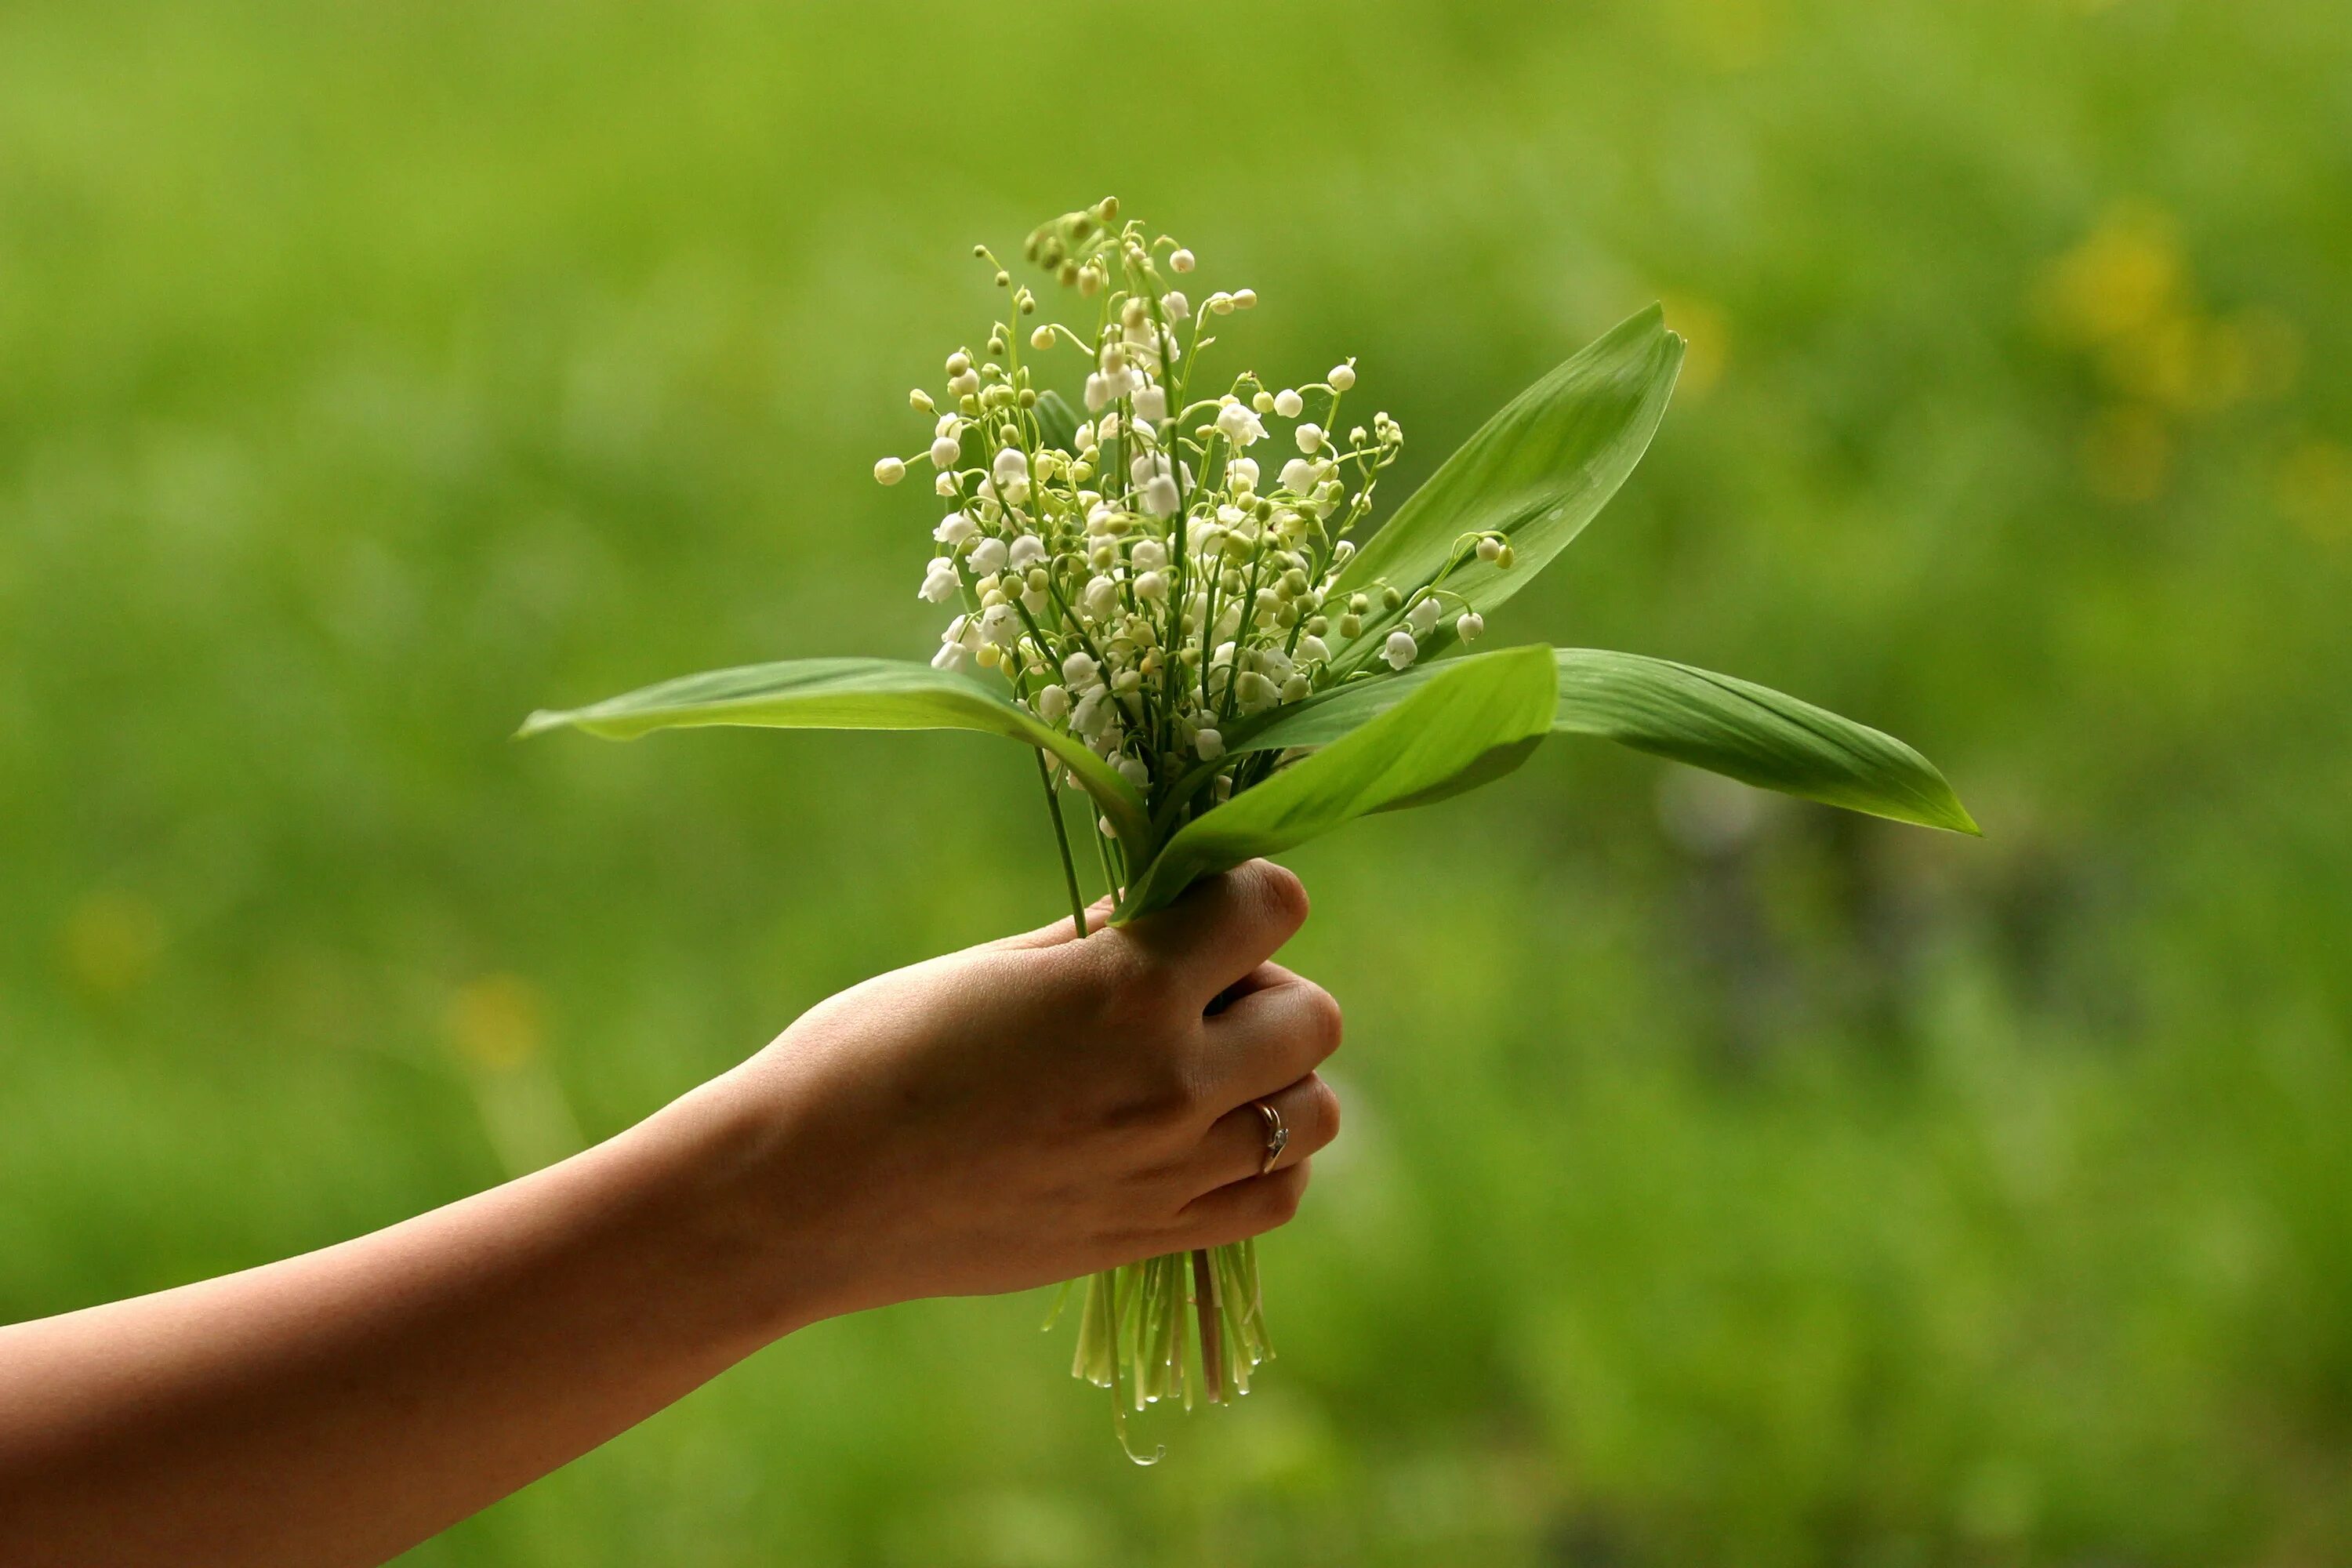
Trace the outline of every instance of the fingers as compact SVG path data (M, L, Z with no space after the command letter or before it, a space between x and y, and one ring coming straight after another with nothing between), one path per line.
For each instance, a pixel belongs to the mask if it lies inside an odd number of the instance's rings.
M1303 1160L1265 1176L1253 1176L1213 1190L1190 1203L1180 1216L1176 1233L1168 1245L1171 1251L1219 1246L1258 1235L1287 1223L1296 1215L1309 1181L1310 1163Z
M1235 1108L1213 1123L1202 1142L1192 1171L1196 1194L1265 1174L1267 1152L1274 1146L1276 1125L1283 1129L1282 1148L1271 1169L1278 1172L1301 1163L1334 1141L1340 1127L1340 1108L1337 1096L1321 1078L1311 1074L1284 1089ZM1279 1121L1273 1123L1259 1110L1260 1104L1272 1108Z
M1243 984L1237 999L1204 1023L1202 1062L1210 1103L1222 1111L1305 1079L1341 1045L1344 1020L1337 1001L1322 987L1271 963L1260 966Z
M1137 921L1127 929L1130 940L1145 956L1171 967L1182 990L1202 1006L1271 957L1304 924L1309 906L1302 883L1288 870L1261 858L1199 883L1166 910Z

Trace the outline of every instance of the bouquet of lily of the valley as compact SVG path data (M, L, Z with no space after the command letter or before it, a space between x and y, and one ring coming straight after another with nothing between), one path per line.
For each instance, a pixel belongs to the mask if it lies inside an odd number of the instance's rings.
M1310 839L1363 814L1434 802L1509 773L1550 732L1602 737L1758 785L1905 821L1973 834L1976 827L1937 770L1903 742L1765 688L1675 663L1617 652L1531 646L1473 654L1486 616L1570 542L1626 479L1661 420L1684 350L1655 308L1625 321L1496 413L1360 546L1379 477L1398 458L1405 437L1387 413L1358 414L1353 361L1297 384L1243 371L1213 382L1205 363L1218 323L1257 304L1250 289L1188 295L1192 252L1120 216L1111 199L1036 229L1027 258L1075 296L1080 325L1033 324L1038 298L979 247L1008 304L980 349L948 355L944 396L916 389L912 407L933 423L922 455L875 465L884 486L928 466L940 510L919 594L953 614L930 660L803 658L687 676L572 711L533 713L524 733L567 725L616 739L681 725L978 730L1034 747L1074 916L1084 932L1087 904L1061 803L1079 791L1115 924L1162 908L1199 878ZM1076 1369L1127 1405L1244 1392L1269 1348L1251 1243L1111 1269L1086 1281Z

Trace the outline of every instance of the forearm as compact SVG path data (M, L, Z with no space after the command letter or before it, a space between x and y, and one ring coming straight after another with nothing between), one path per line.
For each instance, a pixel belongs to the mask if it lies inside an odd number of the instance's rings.
M795 1289L790 1237L755 1225L743 1189L763 1134L730 1115L724 1089L706 1090L574 1160L362 1238L241 1274L0 1331L0 1536L11 1563L377 1563L624 1430L815 1312L816 1290Z

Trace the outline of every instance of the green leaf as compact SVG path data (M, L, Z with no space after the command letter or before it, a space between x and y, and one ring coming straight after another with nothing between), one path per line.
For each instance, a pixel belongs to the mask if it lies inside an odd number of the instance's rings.
M1549 648L1530 647L1445 662L1395 702L1300 761L1181 826L1136 879L1113 918L1122 922L1165 906L1200 878L1318 837L1361 815L1437 800L1508 772L1524 761L1552 726L1557 674Z
M1597 736L1771 790L1898 821L1973 835L1981 832L1934 764L1901 741L1760 685L1662 659L1607 650L1554 649L1559 679L1554 732ZM1282 710L1262 728L1237 731L1227 746L1235 752L1330 744L1389 711L1459 660L1415 666L1402 675L1359 682Z
M1348 593L1381 580L1409 594L1442 569L1465 532L1498 532L1508 536L1516 559L1508 572L1472 557L1455 569L1445 584L1482 612L1509 598L1570 542L1611 499L1644 452L1663 416L1682 360L1685 342L1664 327L1661 310L1654 306L1613 328L1511 401L1454 452L1342 571L1337 588ZM1359 651L1386 637L1397 616L1376 610L1349 648ZM1452 643L1454 604L1422 644L1424 657Z
M518 733L524 737L567 726L610 739L629 740L660 729L720 725L784 728L893 730L961 729L1003 735L1039 748L1066 764L1118 828L1121 843L1147 853L1152 837L1141 795L1076 738L1052 729L1019 705L962 676L910 661L863 658L814 658L710 671L667 681L573 710L532 712Z
M1562 648L1556 650L1559 679L1556 731L1599 736L1764 788L1895 820L1980 837L1980 830L1937 767L1902 741L1759 685L1674 662L1606 650Z
M1076 448L1077 418L1068 404L1053 389L1045 389L1040 393L1033 412L1038 426L1041 446L1075 455Z

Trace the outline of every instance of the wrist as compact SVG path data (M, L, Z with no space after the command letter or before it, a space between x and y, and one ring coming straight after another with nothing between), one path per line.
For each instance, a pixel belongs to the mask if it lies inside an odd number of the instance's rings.
M621 1136L645 1175L647 1231L658 1254L653 1265L667 1271L689 1310L740 1356L802 1327L863 1304L853 1259L828 1236L793 1173L803 1142L788 1115L780 1114L772 1093L751 1093L740 1070L702 1085Z

